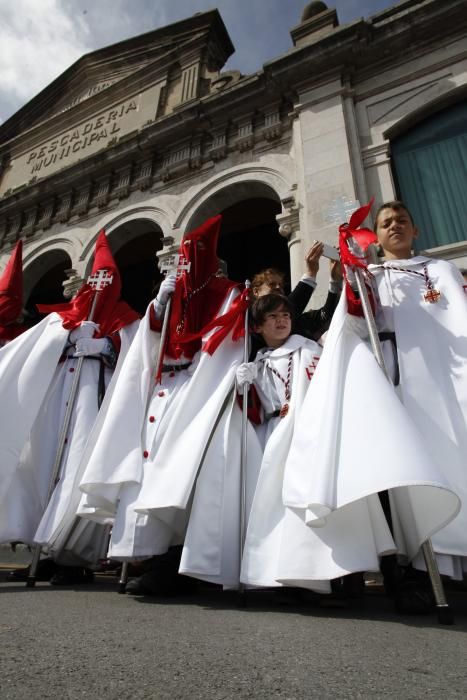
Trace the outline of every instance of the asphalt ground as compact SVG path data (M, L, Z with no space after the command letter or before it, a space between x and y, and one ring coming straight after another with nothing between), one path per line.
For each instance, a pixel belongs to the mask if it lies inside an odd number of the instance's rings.
M190 596L169 598L139 597L118 594L116 577L98 574L93 584L71 587L55 587L39 581L32 590L21 583L0 582L0 697L4 700L56 698L98 700L182 699L207 700L280 699L288 700L356 698L445 699L467 697L467 592L452 589L447 593L455 614L455 626L440 626L435 616L398 616L379 586L367 587L362 597L349 601L349 608L323 609L313 602L284 602L282 597L267 591L248 592L245 602L236 594L204 586ZM6 564L0 576L5 579Z

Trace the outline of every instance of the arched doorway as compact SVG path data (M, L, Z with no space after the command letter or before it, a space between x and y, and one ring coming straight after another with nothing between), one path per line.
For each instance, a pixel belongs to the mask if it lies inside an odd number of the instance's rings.
M141 219L124 223L109 234L109 240L122 280L122 298L139 313L144 314L148 304L154 296L154 290L160 280L160 275L157 264L157 253L162 247L162 230L150 220Z
M66 302L64 295L63 283L67 280L67 272L73 266L70 257L63 250L57 249L45 253L33 261L30 265L26 265L24 271L25 288L24 293L26 311L30 325L37 323L41 317L37 309L36 304L54 304Z
M267 267L276 267L285 274L288 284L290 280L290 261L287 240L279 234L276 216L282 211L279 198L272 188L263 183L255 181L246 181L233 184L213 194L196 212L189 223L189 230L194 228L210 216L221 213L223 217L217 255L227 263L228 275L230 279L243 282L247 278L251 279L256 272Z

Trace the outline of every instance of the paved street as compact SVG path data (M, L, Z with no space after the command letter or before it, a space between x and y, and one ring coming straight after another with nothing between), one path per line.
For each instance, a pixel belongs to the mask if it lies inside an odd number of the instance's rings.
M191 597L166 600L118 595L115 578L99 576L94 584L72 588L58 588L39 582L33 590L21 584L0 583L1 700L54 698L124 700L131 698L222 700L250 698L300 700L310 698L396 698L407 700L418 698L465 698L467 694L467 593L455 591L448 594L456 609L456 626L440 627L434 617L415 618L395 616L387 599L375 589L347 609L324 610L311 604L281 605L271 593L250 593L247 607L241 608L236 595L206 588Z

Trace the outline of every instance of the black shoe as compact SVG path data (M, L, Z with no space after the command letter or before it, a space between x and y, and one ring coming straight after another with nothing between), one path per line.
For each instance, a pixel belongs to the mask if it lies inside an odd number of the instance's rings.
M141 575L140 577L132 579L128 581L125 588L125 592L131 595L147 595L151 593L145 588L144 584L141 579L143 578Z
M169 596L192 593L197 589L198 583L195 579L172 572L168 575L166 571L155 570L146 573L134 580L129 582L126 589L127 592L134 595L150 595Z
M408 580L401 583L398 587L394 596L394 601L396 612L403 614L429 614L433 612L435 608L435 603L434 596L431 590L425 586L420 581L414 580Z
M174 572L161 571L160 569L148 572L139 577L128 582L125 591L131 595L143 595L170 596L193 593L197 588L199 583L194 579Z
M39 581L49 581L58 569L57 564L51 559L40 559L36 572L35 580ZM12 582L25 582L29 579L30 566L21 568L10 571L7 577L7 581Z
M55 586L78 585L92 583L94 580L94 572L84 567L72 567L60 566L50 580L50 584Z

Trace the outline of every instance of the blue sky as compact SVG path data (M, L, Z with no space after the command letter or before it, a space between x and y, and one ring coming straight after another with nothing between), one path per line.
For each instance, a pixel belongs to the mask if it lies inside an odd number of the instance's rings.
M290 29L299 23L306 0L0 0L0 63L2 67L2 77L0 83L0 122L6 119L85 53L188 17L198 11L204 11L218 7L236 50L226 65L226 69L237 69L246 74L256 72L267 61L282 54L292 47ZM389 6L397 4L391 0L329 0L328 7L336 7L341 25L361 17L368 17Z

